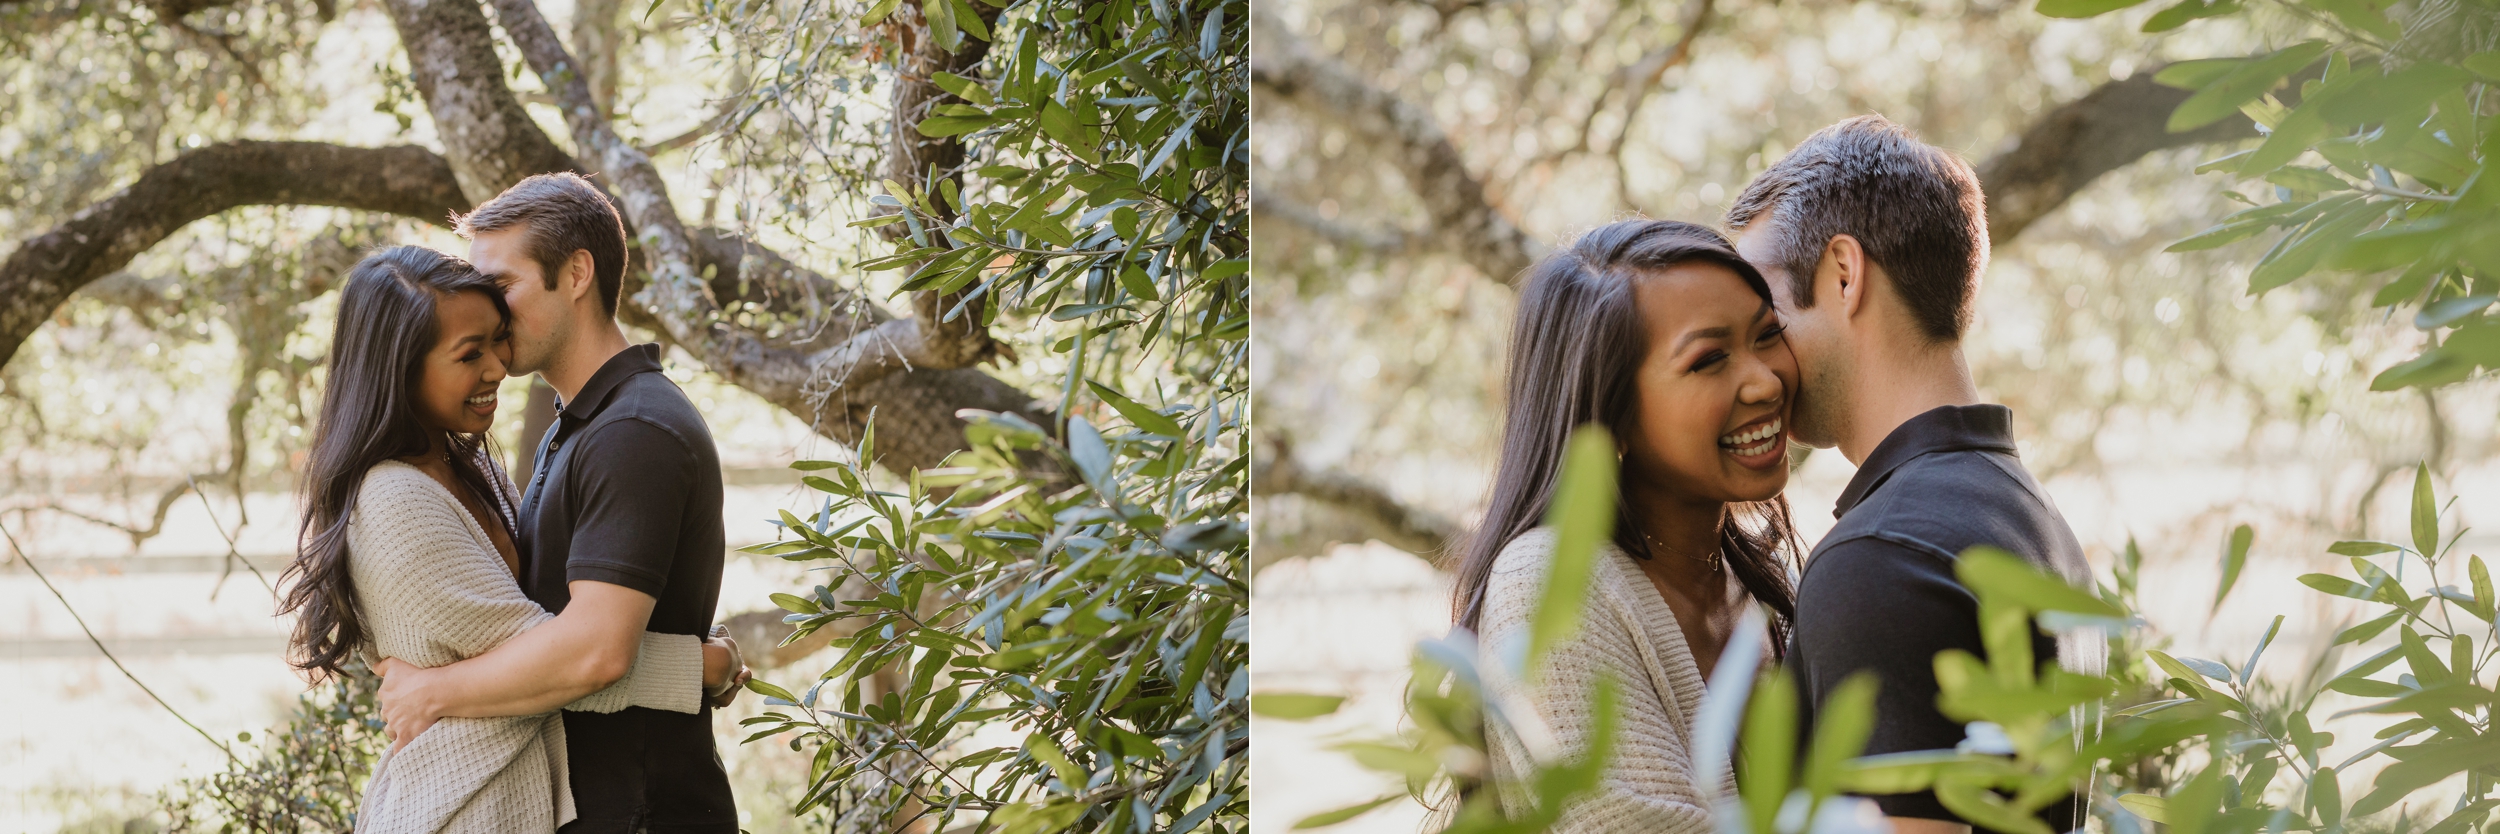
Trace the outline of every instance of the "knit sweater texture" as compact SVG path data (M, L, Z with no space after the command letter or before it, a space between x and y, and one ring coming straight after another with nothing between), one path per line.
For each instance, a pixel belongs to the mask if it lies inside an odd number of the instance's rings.
M349 573L371 642L365 649L371 659L389 657L430 669L483 654L521 632L555 617L525 595L482 526L443 485L413 466L388 460L369 469L349 519ZM434 834L438 832L550 832L577 817L569 784L564 725L559 712L527 716L441 719L404 747L378 761L356 817L358 834ZM702 643L696 636L644 633L632 673L609 687L564 707L569 710L612 713L632 705L694 714L701 709ZM498 495L498 508L509 514L511 495ZM510 491L508 478L490 477L504 491Z
M1484 681L1495 705L1511 705L1510 721L1539 721L1554 744L1550 755L1573 757L1586 750L1596 729L1590 694L1601 678L1618 681L1613 753L1597 790L1567 807L1553 831L1563 834L1654 832L1658 834L1706 834L1711 831L1710 799L1728 786L1702 789L1691 756L1694 718L1706 686L1673 612L1631 557L1609 543L1597 553L1578 633L1547 650L1531 686L1498 671L1499 663L1485 663ZM1545 584L1555 538L1550 528L1537 528L1511 541L1497 556L1484 592L1479 617L1482 644L1491 656L1507 645L1524 645ZM1520 732L1496 720L1487 727L1491 765L1514 787L1529 774L1534 759ZM1531 796L1515 787L1500 794L1506 812L1515 816L1529 810Z

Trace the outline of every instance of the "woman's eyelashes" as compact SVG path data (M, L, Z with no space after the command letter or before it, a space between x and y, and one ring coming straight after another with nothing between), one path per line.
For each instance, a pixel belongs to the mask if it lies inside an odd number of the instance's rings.
M1690 372L1696 373L1708 371L1723 363L1727 356L1724 351L1713 349L1702 355L1690 368Z
M1758 336L1756 341L1761 344L1769 344L1775 342L1784 335L1785 325L1774 324L1767 328Z

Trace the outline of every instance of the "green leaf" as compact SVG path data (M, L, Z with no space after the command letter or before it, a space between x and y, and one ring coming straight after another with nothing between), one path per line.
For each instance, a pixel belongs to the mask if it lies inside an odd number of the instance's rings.
M792 704L797 704L799 699L786 690L758 678L750 678L744 686L748 690L770 698L776 698Z
M2049 17L2075 19L2091 17L2139 5L2146 0L2040 0L2036 8L2038 13Z
M2157 33L2173 30L2195 20L2234 13L2241 8L2239 3L2229 1L2208 3L2204 0L2184 0L2154 15L2146 21L2139 31L2146 33Z
M2500 295L2486 294L2445 300L2427 307L2417 314L2414 322L2417 329L2432 330L2452 325L2462 319L2479 313L2484 309L2500 301Z
M2253 541L2254 531L2249 525L2241 524L2232 531L2222 556L2221 579L2211 610L2216 612L2232 590L2245 565L2248 553Z
M2326 51L2328 45L2321 41L2310 41L2243 61L2221 76L2205 84L2174 110L2166 127L2172 133L2187 132L2213 123L2236 113L2241 106L2262 96L2290 74L2306 66ZM2178 69L2175 65L2164 74ZM2188 74L2183 71L2177 78Z
M1296 822L1291 826L1291 830L1303 830L1325 827L1347 821L1390 803L1407 798L1407 794L1401 792L1388 794L1372 800L1306 817Z
M2135 815L2149 821L2159 824L2168 824L2168 808L2166 800L2158 796L2139 793L2133 793L2118 797L2119 804Z
M2464 58L2459 65L2490 80L2500 81L2500 52L2485 52Z
M2340 776L2332 766L2322 766L2317 769L2311 781L2308 799L2311 809L2327 826L2332 827L2340 824L2344 811L2340 788Z
M2382 76L2361 78L2344 94L2324 103L2324 116L2337 124L2360 125L2397 120L2416 125L2435 99L2472 81L2472 75L2464 70L2439 62L2423 61Z
M1118 279L1123 288L1132 294L1147 301L1160 301L1160 296L1153 282L1144 270L1133 264L1126 264L1119 273Z
M1343 704L1344 697L1338 696L1298 693L1256 693L1251 696L1251 709L1254 714L1286 720L1303 720L1332 714Z
M2007 834L2056 834L2038 818L2013 807L2001 796L1982 784L1946 778L1939 780L1933 792L1946 808L1973 824Z
M1087 162L1100 164L1090 129L1080 123L1075 113L1055 98L1043 102L1038 118L1038 122L1044 133Z
M2244 221L2235 223L2223 223L2173 243L2164 249L2165 252L2182 252L2208 250L2254 236L2273 227L2273 223L2260 221Z
M2411 530L2415 551L2427 558L2438 557L2439 536L2438 513L2430 474L2425 462L2417 464L2417 476L2412 492L2411 515Z
M915 129L924 136L935 138L956 136L975 132L995 124L998 120L990 117L969 117L940 115L927 118L916 124Z
M2500 733L2457 740L2427 743L2409 748L2396 749L2412 751L2381 771L2373 783L2373 791L2352 805L2350 813L2356 817L2369 815L2390 807L2416 790L2427 787L2462 771L2500 764Z
M2329 549L2330 553L2351 557L2362 557L2401 550L2401 546L2384 542L2360 540L2349 540L2334 543Z
M2351 189L2350 184L2324 169L2299 167L2285 167L2273 171L2264 177L2265 181L2303 192L2331 192Z
M1604 427L1592 424L1576 430L1568 444L1558 486L1543 523L1554 530L1555 540L1542 593L1531 622L1527 659L1531 676L1545 652L1577 632L1599 545L1612 537L1618 492L1614 441Z
M1916 792L1931 788L1937 776L1952 765L1970 760L1970 755L1948 750L1933 750L1877 755L1850 760L1842 769L1837 787L1848 792L1862 794L1888 794Z
M1774 667L1761 681L1760 688L1748 705L1744 734L1739 745L1738 782L1749 788L1741 793L1755 834L1768 834L1780 804L1790 792L1796 746L1798 691L1786 668Z
M2238 680L2243 686L2249 683L2255 669L2264 652L2278 633L2285 618L2284 615L2276 615L2269 627L2241 669Z
M1183 436L1185 431L1175 418L1159 413L1111 388L1088 379L1086 384L1094 393L1137 427L1155 434L1176 438Z
M2324 10L2348 27L2375 35L2386 40L2395 40L2401 37L2401 31L2378 8L2379 4L2362 0L2303 0L2304 4Z
M2345 629L2337 635L2332 645L2365 642L2383 633L2409 612L2397 610Z
M1956 561L1955 572L1964 584L1984 599L1992 595L2034 611L2061 611L2089 616L2124 620L2127 616L2124 609L2071 584L2061 578L2038 570L2022 558L2002 549L1981 545L1966 549Z
M2235 58L2210 58L2181 61L2170 64L2155 73L2154 80L2161 85L2193 91L2202 88L2224 77L2241 66L2245 59Z
M1860 670L1842 681L1825 700L1817 712L1813 739L1802 774L1802 786L1814 796L1827 796L1837 792L1846 763L1862 751L1873 730L1876 681L1872 671Z
M1036 759L1052 769L1061 782L1073 789L1080 789L1086 784L1086 774L1068 759L1060 746L1045 732L1036 731L1027 735L1023 748Z

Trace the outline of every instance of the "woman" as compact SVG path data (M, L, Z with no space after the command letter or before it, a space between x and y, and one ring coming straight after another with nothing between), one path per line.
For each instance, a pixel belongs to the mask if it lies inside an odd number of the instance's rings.
M518 583L514 486L488 453L483 432L492 424L509 316L499 287L458 259L420 246L400 246L374 252L352 268L343 289L321 410L303 482L304 509L299 554L287 573L284 610L297 613L291 662L319 678L338 675L360 655L369 666L388 658L430 668L479 655L553 616L524 595ZM562 719L555 713L499 718L448 718L394 745L378 762L358 813L359 832L550 831L573 818ZM635 668L624 680L567 708L608 713L632 706L698 713L705 692L726 684L734 670L734 647L685 635L645 633Z
M1695 784L1690 746L1693 719L1705 680L1749 603L1771 609L1771 646L1783 646L1795 606L1792 567L1798 547L1781 493L1787 478L1784 425L1798 376L1763 279L1717 232L1687 223L1631 219L1596 229L1533 268L1514 321L1503 446L1489 511L1460 560L1453 618L1490 648L1523 642L1542 586L1554 536L1537 526L1553 497L1568 438L1576 427L1595 422L1612 432L1620 453L1618 521L1611 545L1601 548L1578 634L1541 657L1533 687L1499 674L1486 677L1495 702L1527 706L1534 716L1509 715L1567 754L1585 748L1592 730L1587 696L1598 680L1611 676L1620 683L1615 750L1599 791L1568 809L1557 831L1707 832L1711 799L1721 786ZM1512 727L1488 721L1494 771L1514 784L1529 771L1531 750ZM1524 811L1525 796L1506 791L1501 800L1509 813Z

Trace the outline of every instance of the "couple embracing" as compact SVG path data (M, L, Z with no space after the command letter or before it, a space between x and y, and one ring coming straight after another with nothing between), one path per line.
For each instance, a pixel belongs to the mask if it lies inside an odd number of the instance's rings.
M711 736L711 709L727 705L746 676L735 646L712 625L725 549L720 471L710 433L686 396L660 372L658 345L629 345L614 318L627 251L621 218L606 196L578 175L532 176L456 221L469 246L465 259L415 245L373 251L344 280L320 411L303 479L300 551L287 573L283 609L297 614L289 661L319 678L365 663L384 677L379 697L390 746L376 765L355 818L358 832L736 832L736 808ZM485 443L503 379L536 372L561 396L556 422L538 442L530 484L514 485Z
M1692 723L1714 665L1752 605L1770 611L1768 641L1799 682L1806 722L1846 677L1869 669L1879 682L1868 755L1956 747L1966 731L1938 711L1933 656L1956 647L1984 657L1975 598L1954 576L1956 555L1975 544L2002 547L2078 584L2089 581L2082 549L2046 493L2018 461L2008 408L1981 402L1961 349L1989 248L1983 197L1970 166L1880 117L1844 120L1811 136L1741 191L1725 220L1734 240L1701 225L1636 219L1599 227L1532 268L1513 325L1503 447L1487 515L1459 559L1454 619L1493 646L1527 632L1554 538L1538 524L1552 498L1569 433L1592 421L1611 430L1621 456L1617 530L1599 554L1580 633L1542 658L1535 684L1488 678L1488 685L1533 707L1562 748L1584 749L1593 730L1587 693L1602 676L1621 682L1616 752L1596 793L1566 810L1559 831L1709 832L1716 785L1697 784ZM1785 501L1789 442L1836 448L1858 469L1833 509L1838 522L1805 559ZM1956 834L1969 828L1929 792L1872 797L1899 834ZM2035 656L2084 669L2100 664L2100 643L2034 633ZM1497 773L1524 776L1529 754L1514 732L1494 724L1487 740ZM2081 828L2079 804L2070 799L2041 813L2055 832Z

